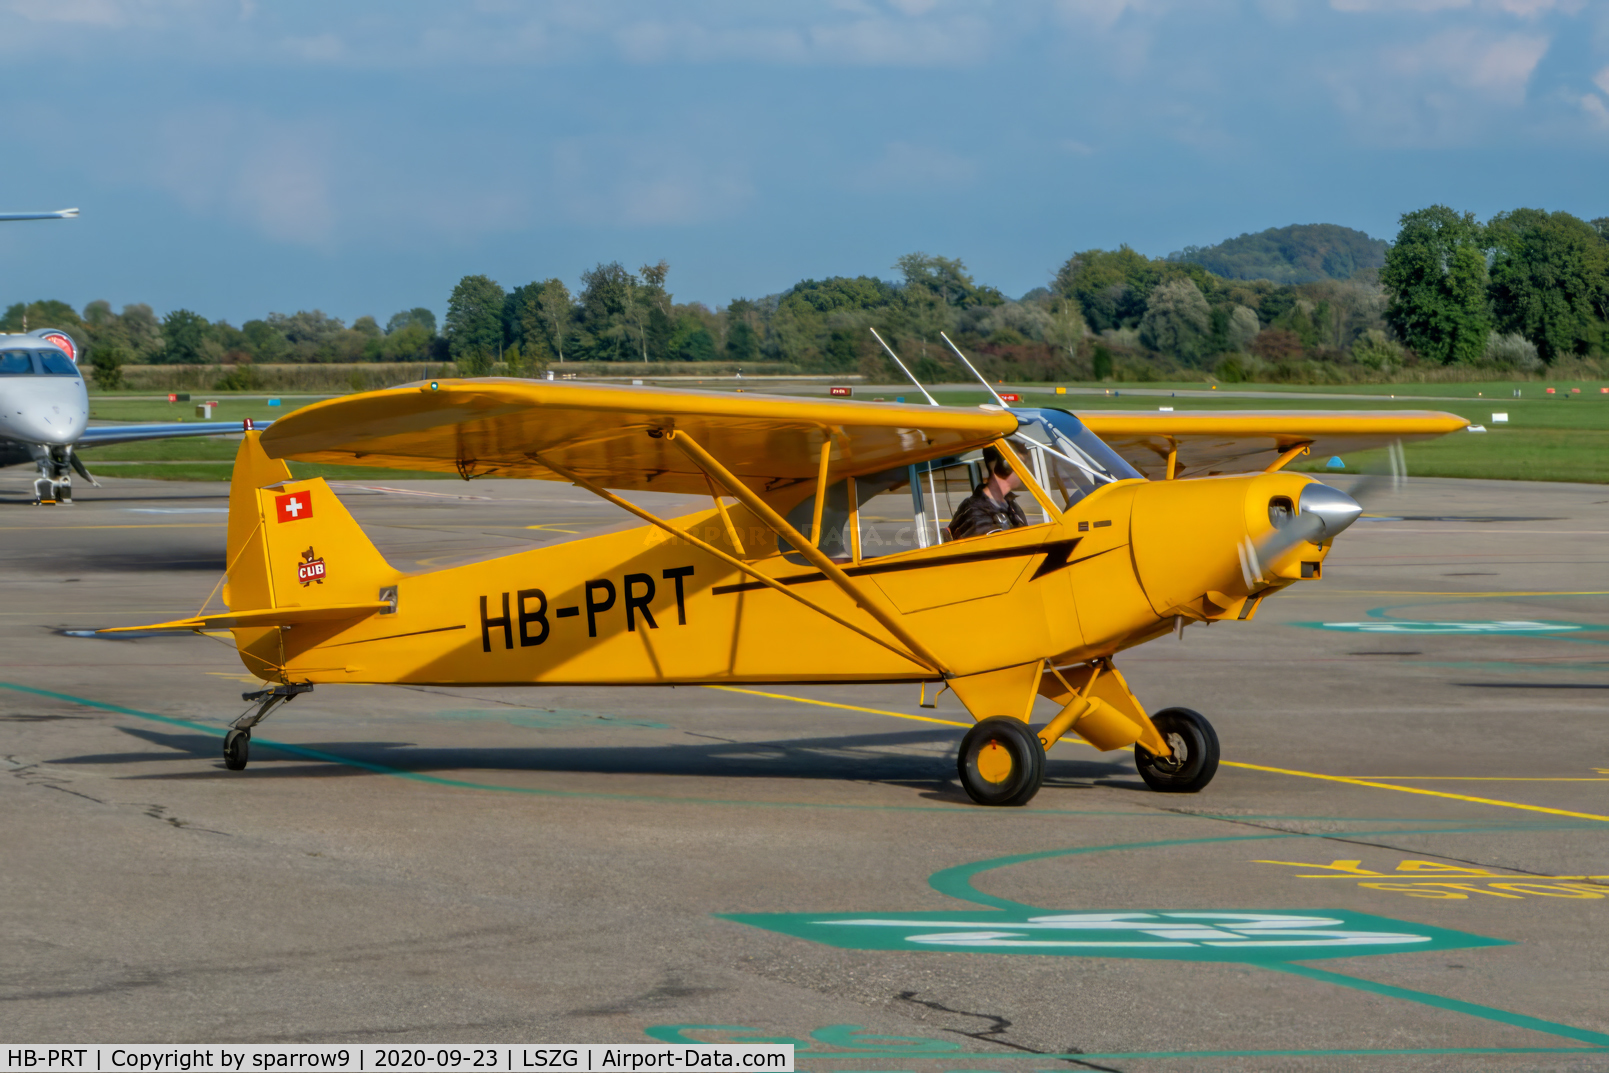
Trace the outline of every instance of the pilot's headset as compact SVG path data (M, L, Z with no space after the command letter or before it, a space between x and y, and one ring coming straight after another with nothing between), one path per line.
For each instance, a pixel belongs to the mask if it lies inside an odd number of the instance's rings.
M982 451L982 461L988 474L1002 478L1011 478L1015 472L999 450L993 446L985 446Z

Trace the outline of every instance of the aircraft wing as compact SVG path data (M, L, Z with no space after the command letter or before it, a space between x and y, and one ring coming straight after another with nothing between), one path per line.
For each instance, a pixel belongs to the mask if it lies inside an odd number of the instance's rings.
M670 428L692 439L762 495L817 478L823 441L833 438L828 479L878 472L971 449L1017 431L1017 419L1009 412L580 383L490 378L434 381L321 401L277 420L260 442L272 458L454 473L467 478L490 475L566 480L541 462L545 458L608 489L710 494L703 472L661 434Z
M228 435L242 432L244 423L240 421L222 422L179 422L113 426L93 426L86 428L77 441L75 447L82 448L146 440L185 437ZM252 423L254 429L264 429L271 425L272 421Z
M1430 439L1466 428L1470 422L1454 414L1431 411L1255 411L1171 412L1090 412L1077 414L1083 424L1149 478L1163 477L1169 452L1177 448L1177 477L1262 471L1290 449L1308 444L1311 456L1325 458L1385 446L1393 442Z
M71 208L60 210L41 212L22 212L0 213L0 222L7 221L15 221L49 219L59 219L76 218L79 214L79 208Z

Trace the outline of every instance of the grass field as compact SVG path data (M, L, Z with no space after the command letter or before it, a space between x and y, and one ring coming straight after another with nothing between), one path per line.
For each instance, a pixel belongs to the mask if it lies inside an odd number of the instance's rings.
M1203 384L1076 385L1113 394L1054 393L1054 388L1024 391L1022 406L1057 406L1074 411L1150 410L1169 404L1176 410L1355 410L1431 409L1455 413L1489 429L1484 433L1459 433L1425 443L1405 445L1409 473L1428 476L1609 483L1609 397L1597 382L1521 383L1492 382L1460 384L1324 385L1223 385L1224 396L1204 391ZM84 450L83 457L93 472L98 462L113 462L100 471L113 476L184 480L227 480L237 441L229 437L152 441ZM120 422L195 421L193 404L102 396L91 399L93 418ZM280 407L268 407L265 399L213 395L219 402L212 420L271 419L318 400L312 396L284 396ZM349 480L454 479L451 475L292 463L295 474ZM932 391L945 404L970 406L993 400L981 389L938 385ZM1345 458L1347 473L1378 467L1377 451ZM1302 459L1292 469L1322 472L1328 459ZM1508 413L1508 423L1493 423L1493 413ZM1256 392L1257 398L1234 397L1227 392ZM902 393L909 402L921 396L913 390ZM1311 393L1342 397L1300 398ZM1555 386L1556 394L1546 395L1545 386Z

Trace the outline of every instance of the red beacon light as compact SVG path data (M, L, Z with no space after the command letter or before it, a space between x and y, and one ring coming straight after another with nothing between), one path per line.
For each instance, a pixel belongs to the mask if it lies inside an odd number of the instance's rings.
M79 357L79 349L75 341L64 332L52 329L40 329L28 334L56 347L65 353L68 358L76 364Z

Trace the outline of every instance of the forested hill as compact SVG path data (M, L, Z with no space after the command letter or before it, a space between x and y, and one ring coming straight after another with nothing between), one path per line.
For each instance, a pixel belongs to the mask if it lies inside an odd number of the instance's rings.
M1309 224L1275 228L1230 239L1211 247L1188 247L1169 256L1170 261L1194 262L1221 277L1245 280L1264 279L1283 284L1305 284L1330 279L1349 280L1360 270L1381 268L1389 245L1358 230L1332 224Z

